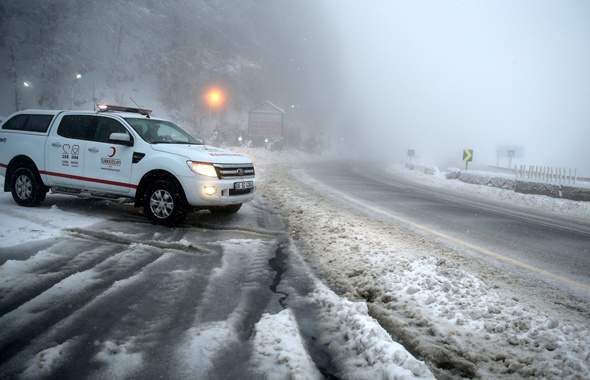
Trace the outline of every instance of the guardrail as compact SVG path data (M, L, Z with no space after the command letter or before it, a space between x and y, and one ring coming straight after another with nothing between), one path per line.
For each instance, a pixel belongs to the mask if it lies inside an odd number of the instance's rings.
M532 180L558 184L571 183L575 184L578 179L577 176L577 168L572 170L570 167L569 169L556 167L536 166L529 166L527 170L526 164L519 167L515 165L515 169L517 180Z
M499 167L498 166L486 165L480 169L486 171L488 170L497 173L501 173L517 175L520 170L518 165L515 165L515 168ZM576 182L590 182L590 178L577 176L575 179ZM518 179L523 180L526 178L524 174ZM562 174L566 172L563 168ZM525 169L525 172L528 172L528 169ZM555 170L554 173L555 176ZM573 177L572 180L573 182Z

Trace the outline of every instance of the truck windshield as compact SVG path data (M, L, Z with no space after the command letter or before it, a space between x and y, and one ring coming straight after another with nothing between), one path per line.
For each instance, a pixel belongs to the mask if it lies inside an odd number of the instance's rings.
M124 118L140 136L147 142L151 144L156 144L160 143L165 144L186 144L203 145L203 142L195 138L173 123L168 121L148 119L128 118Z

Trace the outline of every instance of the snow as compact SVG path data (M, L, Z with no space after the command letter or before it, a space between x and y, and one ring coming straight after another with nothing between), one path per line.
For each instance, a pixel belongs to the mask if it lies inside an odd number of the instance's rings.
M143 361L142 352L133 352L134 339L123 342L104 341L101 345L101 349L98 354L94 357L94 361L106 365L95 378L102 379L120 379L132 377L134 372L141 368Z
M296 151L274 152L252 148L236 149L253 159L260 177L260 195L287 218L290 237L295 237L306 248L300 251L307 263L337 294L317 280L308 301L319 310L320 342L326 344L342 378L432 378L442 366L454 368L455 373L483 378L511 377L590 378L590 328L587 305L564 299L550 292L527 290L509 279L504 287L493 279L499 275L488 267L476 268L458 253L429 241L401 226L392 226L371 218L319 192L293 175L292 169L319 159ZM307 350L293 310L288 308L275 314L266 313L256 325L251 339L253 367L269 378L313 379L322 377ZM50 207L24 208L14 204L9 193L1 193L0 248L62 236L67 228L82 228L104 220L97 212L67 209L58 202ZM198 321L181 337L176 359L189 370L203 374L212 369L213 359L241 345L238 330L239 308L222 321ZM428 175L393 164L389 169L397 175L433 186L586 219L590 217L590 204L525 194L448 180L442 174ZM42 303L53 291L75 296L98 281L98 273L92 270L75 274L56 284L33 302L2 317L2 335L19 333L24 320L34 324L35 314L52 306ZM105 365L98 377L119 378L130 376L143 364L141 352L134 352L135 336L124 340L96 342L100 349L94 360ZM37 255L20 260L8 259L0 266L0 285L3 294L18 293L18 284L51 280L35 276L35 268L48 260L68 260L73 258L41 250ZM240 271L228 272L241 266L249 251L269 242L239 239L223 243L224 255L219 279L209 283L220 289ZM64 361L75 343L66 340L34 355L23 376L29 378L48 376ZM255 286L270 257L264 257L250 266L257 269L250 273L253 288L243 291L256 291ZM205 302L216 302L215 289L207 289ZM133 255L143 254L146 246L132 245ZM191 241L183 240L171 249L192 245ZM122 284L115 282L106 294L117 291ZM102 301L98 299L91 303L95 306ZM413 356L405 347L412 347ZM126 260L115 256L111 260Z
M322 379L323 377L314 364L312 359L306 349L294 314L291 309L286 309L276 314L264 314L255 327L255 336L253 342L254 347L252 359L261 376L271 380L288 379Z
M70 352L72 344L71 339L65 342L46 349L38 353L29 364L28 368L23 372L22 377L26 379L43 378L49 377L55 369L59 367L67 358L67 357Z
M64 227L70 227L74 226L82 228L96 223L104 219L96 217L89 213L71 212L60 210L59 206L29 208L21 207L17 207L11 197L10 193L0 193L0 205L2 205L2 218L0 218L0 247L8 247L27 242L52 238L60 236ZM0 175L0 185L3 189L5 178Z
M320 341L329 347L333 359L337 364L343 377L354 379L380 378L385 379L412 379L416 378L434 379L427 366L410 355L402 345L393 341L389 334L369 315L367 305L363 302L352 302L341 298L320 283L316 283L316 290L311 294L311 300L321 307L320 320L321 333Z
M430 186L446 189L473 196L479 196L485 198L531 208L544 210L574 217L586 219L590 219L590 202L583 202L554 198L542 195L530 194L523 194L512 191L494 187L475 185L456 180L447 180L443 171L435 175L427 174L420 170L409 170L400 164L391 164L386 169L391 173L406 179ZM482 176L492 176L500 178L515 179L514 175L487 172L481 171L470 170L466 172ZM590 183L586 183L579 181L575 185L582 188L590 187Z
M298 159L293 152L284 153L286 160L283 165L281 152L273 159L268 152L260 152L261 160L254 149L248 153L256 164L264 162L258 171L261 177L260 191L277 210L287 218L291 235L303 242L305 258L311 267L335 289L340 289L345 298L358 302L365 301L371 316L375 318L399 341L423 356L435 374L439 368L446 367L463 376L490 378L510 376L588 378L590 374L590 343L588 307L546 288L529 288L485 265L477 263L451 249L425 239L403 226L392 225L373 219L316 189L313 184L302 181L301 169L293 171L292 163L311 162L305 157ZM412 180L527 207L534 207L587 219L590 209L586 203L532 195L517 194L510 191L450 181L439 175L427 175L392 165L391 170ZM341 338L346 335L341 331L334 334Z
M205 378L209 371L214 369L214 362L216 358L224 353L231 352L232 348L240 344L239 337L232 325L227 321L218 321L191 328L186 334L183 345L177 354L181 364L180 369L185 377L191 373L196 378Z
M76 273L64 279L31 301L3 315L0 324L0 331L2 331L0 338L0 342L8 341L22 332L23 326L30 325L34 325L38 319L43 317L43 313L40 312L59 308L61 306L54 303L57 296L64 304L75 298L80 296L99 281L95 278L99 274L93 270L83 271ZM12 261L8 261L2 267L2 282L0 282L0 288L4 294L18 294L19 287L27 283L22 282L18 283L18 272L11 272ZM25 279L32 278L28 275Z
M416 360L402 345L393 341L390 336L369 313L365 303L348 301L338 296L319 281L315 281L314 290L304 303L312 304L318 311L318 342L326 346L341 378L354 379L380 378L385 379L435 379L424 362ZM265 314L257 324L254 342L254 352L252 360L266 378L275 379L318 379L323 378L315 366L305 347L293 312L288 308L275 315Z
M180 377L192 376L197 373L197 378L204 378L213 370L216 359L224 355L237 351L242 344L240 337L240 330L244 325L243 319L251 305L247 303L234 304L238 298L228 296L228 292L259 292L258 287L270 270L268 263L274 250L268 249L268 245L276 243L252 239L233 239L220 242L223 250L223 254L221 266L214 269L200 306L200 310L195 317L193 325L184 335L181 346L177 349L176 356L179 363ZM215 313L219 320L211 321L207 312L215 308ZM241 277L247 285L240 289L235 289L234 285L238 283Z

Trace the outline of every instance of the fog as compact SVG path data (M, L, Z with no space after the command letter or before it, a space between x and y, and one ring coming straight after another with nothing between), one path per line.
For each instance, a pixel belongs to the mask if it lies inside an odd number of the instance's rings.
M171 118L198 136L212 123L212 144L236 144L239 136L247 133L248 110L266 99L286 111L282 145L345 157L378 158L384 161L406 161L409 148L415 150L415 159L441 168L463 167L463 149L474 149L473 165L536 165L578 168L578 175L590 177L590 18L590 2L581 1L347 1L225 0L180 0L169 4L143 0L87 2L28 0L0 0L0 87L0 115L6 116L19 108L92 109L95 102L110 102L134 107L130 97L159 116ZM223 89L225 103L210 114L204 94L213 86ZM508 150L513 150L515 157L508 159Z
M209 143L219 145L237 144L239 135L247 134L248 110L266 100L286 111L283 145L304 149L317 150L319 136L327 136L331 127L338 124L341 91L334 28L328 25L331 16L312 0L293 1L279 0L179 0L172 2L145 0L82 2L66 0L0 0L0 89L0 115L6 116L18 109L93 109L94 103L103 102L135 107L133 100L143 107L154 110L154 115L171 119L200 137L207 136L210 124L213 131ZM212 87L222 90L224 101L210 110L206 95Z
M355 141L362 141L363 152L404 160L408 149L414 149L416 157L425 162L462 167L462 149L474 149L473 163L507 166L506 146L517 151L512 164L560 166L578 168L578 174L590 175L590 2L580 1L333 1L328 4L343 46L343 61L347 88L363 111L352 131Z

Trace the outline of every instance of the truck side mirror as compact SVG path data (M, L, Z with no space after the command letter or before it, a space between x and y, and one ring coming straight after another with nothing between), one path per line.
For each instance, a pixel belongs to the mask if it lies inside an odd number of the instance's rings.
M111 143L118 144L126 146L132 146L135 144L132 140L130 135L125 133L112 133L109 137L109 142Z

